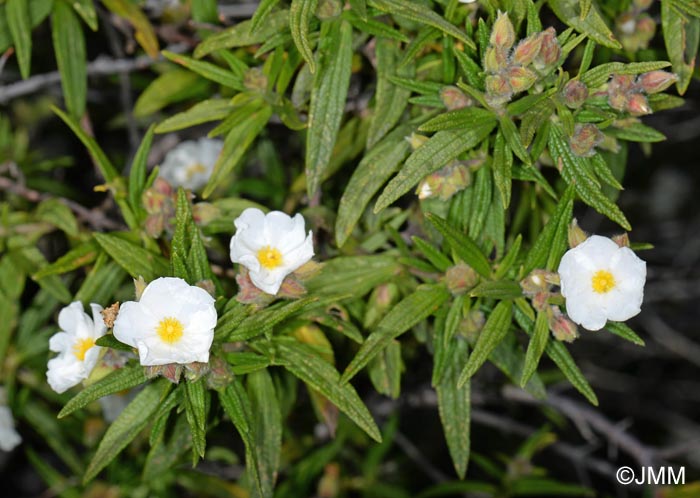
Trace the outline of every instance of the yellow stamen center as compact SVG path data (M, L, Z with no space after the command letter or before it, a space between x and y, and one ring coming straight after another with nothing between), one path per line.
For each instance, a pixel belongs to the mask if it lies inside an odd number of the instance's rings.
M175 318L171 317L166 317L160 321L156 329L157 333L163 342L170 344L175 344L182 338L184 330L183 324Z
M593 290L597 293L603 294L609 292L614 288L616 284L614 276L609 271L605 270L599 270L593 275L592 280L592 286Z
M199 174L206 173L207 169L206 168L203 164L199 163L195 163L187 167L186 172L186 176L187 180L191 180L194 175Z
M73 353L76 358L80 361L84 361L87 351L96 345L94 339L87 338L85 339L81 339L77 341L73 347Z
M282 264L282 255L279 250L276 249L269 246L265 246L257 252L257 258L261 266L269 270L276 268Z

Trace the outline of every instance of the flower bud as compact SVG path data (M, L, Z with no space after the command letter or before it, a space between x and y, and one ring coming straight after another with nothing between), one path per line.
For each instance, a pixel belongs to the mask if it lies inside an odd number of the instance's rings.
M644 92L648 94L652 94L662 92L678 80L677 75L664 71L659 70L640 74L637 79L637 83Z
M192 206L192 213L195 223L201 226L205 226L221 215L221 210L213 204L206 202L200 202Z
M440 98L447 109L451 111L468 107L473 103L472 99L463 92L458 87L452 86L444 86L440 92Z
M628 233L623 233L612 237L612 240L620 247L630 247L630 242Z
M507 72L508 78L508 82L513 92L517 93L525 91L531 87L538 79L536 74L530 69L523 67L516 67L518 66L510 68Z
M648 10L653 2L653 0L633 0L633 5L636 9L641 10Z
M230 368L228 363L222 359L216 356L211 356L209 365L210 367L208 378L207 376L207 384L209 388L216 389L225 387L233 381L234 375Z
M114 322L117 316L119 309L120 304L118 301L106 308L101 311L100 312L102 316L105 326L109 329L113 328ZM135 284L138 280L134 280Z
M479 310L471 310L467 315L460 323L458 328L459 334L466 338L471 343L475 343L486 322L486 318L483 312Z
M501 99L502 98L504 102L510 100L513 92L507 77L501 74L491 75L486 77L485 80L486 91L488 95Z
M445 275L445 280L447 287L453 295L458 295L463 294L474 287L477 283L479 278L478 275L473 268L463 263L460 263L455 266L449 268Z
M497 73L508 67L508 58L507 49L496 46L491 46L486 49L484 56L484 68L487 73Z
M635 116L639 116L651 114L652 110L648 102L647 98L643 95L639 93L635 93L628 98L626 109L631 115Z
M562 92L565 103L569 108L576 109L580 107L587 98L589 94L587 86L582 82L578 80L570 80L565 86Z
M588 238L588 234L583 230L579 226L576 218L574 218L569 226L567 236L569 248L573 248L577 246L583 242Z
M656 21L647 14L642 14L638 19L636 25L636 33L640 36L642 40L646 42L642 48L645 48L649 41L654 37L656 30Z
M573 135L571 136L569 141L571 150L577 155L581 157L591 157L595 152L594 148L602 141L603 135L595 125L590 123L584 124L576 124Z
M443 200L448 200L455 194L460 191L465 189L471 182L471 173L468 166L458 161L454 161L446 166L424 178L419 184L416 192L420 200L432 197L438 197Z
M561 48L557 39L555 29L551 27L539 34L541 41L541 47L539 52L533 62L534 66L539 70L548 69L558 61L561 55Z
M524 66L530 64L540 52L543 39L537 35L531 35L520 42L515 49L513 55L513 62Z
M316 16L321 20L325 20L332 19L339 16L342 12L343 6L339 0L319 0L316 12Z
M515 42L515 33L514 28L506 12L499 12L496 20L493 26L490 41L491 45L503 48L511 48Z
M550 329L557 340L565 342L572 342L579 336L578 331L578 327L564 314L560 310L557 306L551 306L548 310L548 323Z
M556 274L543 269L535 269L519 283L524 294L529 297L533 297L539 293L548 293L553 282L558 282L558 278Z

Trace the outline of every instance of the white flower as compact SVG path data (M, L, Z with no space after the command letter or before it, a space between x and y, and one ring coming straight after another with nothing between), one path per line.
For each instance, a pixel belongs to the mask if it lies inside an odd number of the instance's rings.
M223 148L223 141L206 138L201 138L197 141L184 141L168 152L160 167L159 175L170 183L174 188L181 187L195 191L204 187L208 181L218 157Z
M311 230L306 235L304 218L298 213L293 218L282 212L274 211L267 214L256 208L247 208L234 222L236 232L230 242L230 255L232 262L241 264L248 269L250 278L254 285L265 292L273 295L277 293L285 277L309 261L314 256L312 234Z
M95 341L106 333L106 327L100 312L103 308L97 304L91 303L92 318L85 312L81 302L74 302L60 310L58 318L58 323L61 330L50 338L49 347L51 351L59 353L59 355L48 362L47 380L53 390L60 393L76 385L88 377L98 361L101 348L95 345Z
M217 316L213 298L202 288L188 285L183 279L177 278L166 277L156 279L148 284L138 302L131 301L122 304L114 324L113 333L118 340L138 349L141 365L151 366L175 363L208 362L210 349L213 339Z
M4 387L0 386L0 450L7 452L11 451L22 442L22 438L15 429L13 417L9 407L6 404L6 395Z
M627 247L621 247L609 238L593 235L582 243L564 254L558 269L561 281L561 293L566 299L567 314L576 323L589 330L598 330L604 327L607 320L624 321L638 314L641 310L646 273L646 263L635 255L633 251Z

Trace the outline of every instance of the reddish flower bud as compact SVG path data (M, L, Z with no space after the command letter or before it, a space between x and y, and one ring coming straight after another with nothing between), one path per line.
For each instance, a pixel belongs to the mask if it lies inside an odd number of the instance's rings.
M637 79L637 83L645 93L652 94L662 92L678 80L677 75L664 71L658 70L641 74Z
M550 329L557 340L565 342L573 342L579 335L577 326L565 315L561 312L559 308L555 306L551 306L548 310L548 323Z
M612 239L618 246L623 247L630 247L630 242L628 233L623 233L612 237Z
M448 269L445 275L445 281L448 288L452 294L456 295L463 294L474 287L480 279L474 269L463 263L461 263Z
M540 52L543 39L537 35L531 35L520 42L515 49L513 55L513 62L524 66L530 64Z
M653 0L633 0L633 4L636 9L641 10L648 10L653 2Z
M452 86L444 86L440 92L440 97L443 103L448 110L454 110L469 107L473 103L472 99L463 92L458 87Z
M573 109L579 108L587 98L589 94L587 86L582 82L578 80L570 80L565 86L562 93L565 102L567 106Z
M541 47L537 56L533 62L535 67L539 70L548 69L558 61L561 55L561 48L557 39L555 29L551 27L539 34L541 38Z
M577 155L581 157L591 157L595 152L594 148L602 141L603 135L595 125L590 123L585 124L577 124L575 127L574 133L570 138L570 146L572 151Z
M552 285L559 285L559 278L557 274L543 269L535 269L526 277L520 282L521 289L526 296L533 297L539 294L547 294L547 296Z
M607 91L608 95L608 104L614 109L620 111L626 110L631 93L635 88L635 78L631 75L613 75L609 82Z
M501 74L496 75L491 75L486 77L485 80L486 91L489 96L494 97L497 101L504 102L509 101L513 93L513 91L507 77Z
M638 19L636 25L636 33L640 35L647 43L654 37L656 30L656 21L647 14L642 14Z
M511 48L515 42L515 33L514 28L506 12L499 12L496 20L493 26L490 39L490 43L498 47L507 48Z
M640 116L650 114L653 112L645 96L639 93L635 93L628 100L626 108L627 111L634 116Z
M484 69L489 73L497 73L504 69L508 66L508 58L507 49L497 46L491 46L486 49L484 56Z
M538 79L536 74L530 69L523 67L516 67L518 66L510 68L507 72L508 78L508 82L513 92L517 93L525 91L531 87Z
M588 238L588 234L583 230L579 226L576 218L573 219L569 227L567 236L568 240L568 244L570 248L574 248L583 242Z

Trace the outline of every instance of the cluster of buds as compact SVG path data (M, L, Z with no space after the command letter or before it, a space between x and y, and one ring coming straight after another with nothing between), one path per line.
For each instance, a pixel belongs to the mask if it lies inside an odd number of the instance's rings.
M460 263L446 270L445 281L447 287L453 295L460 295L465 293L475 287L479 280L479 276L473 268L468 265L463 263Z
M461 161L453 160L446 166L435 172L425 177L419 184L416 191L418 198L422 200L435 197L443 200L447 200L471 184L471 173L467 161Z
M589 95L588 87L582 82L578 80L569 80L562 90L561 95L566 106L572 109L577 109L582 106Z
M558 61L561 55L561 48L556 37L556 32L553 27L532 35L524 39L514 47L516 40L515 30L507 14L499 12L497 19L493 26L489 46L485 51L483 64L487 74L485 82L487 98L492 105L501 105L511 100L513 95L527 90L535 84L541 76L546 75Z
M656 24L653 18L646 12L654 1L652 0L634 0L627 11L621 14L615 21L615 34L625 50L629 52L636 52L639 50L646 49L654 36L656 31Z
M641 74L637 76L614 74L608 84L607 93L609 105L615 110L628 112L634 116L640 116L650 114L652 110L646 97L646 95L658 93L663 91L677 81L677 75L664 71L657 70Z
M570 137L569 142L570 147L573 153L581 157L590 157L595 154L595 147L597 146L603 141L604 137L603 133L600 131L596 125L589 123L577 124L575 126L573 135Z
M555 338L560 341L571 342L578 337L578 327L573 323L569 317L562 313L558 304L551 304L551 300L555 301L561 298L560 293L554 289L560 285L559 274L541 269L535 269L524 279L520 283L524 295L531 299L533 307L537 310L546 313L548 321L548 325Z

